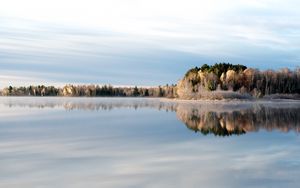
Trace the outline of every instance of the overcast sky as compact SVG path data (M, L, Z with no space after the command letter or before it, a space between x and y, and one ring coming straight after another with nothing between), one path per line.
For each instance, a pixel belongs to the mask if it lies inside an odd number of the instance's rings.
M9 85L87 83L122 85L158 85L176 83L189 68L207 63L226 62L243 64L260 69L277 69L285 67L293 69L300 64L300 0L294 0L159 0L66 0L0 0L0 88Z

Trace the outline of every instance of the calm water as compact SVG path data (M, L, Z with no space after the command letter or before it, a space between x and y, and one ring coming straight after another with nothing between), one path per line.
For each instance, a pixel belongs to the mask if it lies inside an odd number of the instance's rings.
M245 187L300 187L300 102L287 101L265 102L220 102L216 103L200 102L179 102L157 99L101 98L27 98L8 97L0 99L0 187L18 187L27 188L56 187L60 188L73 187L128 187L132 188L149 187L207 187L211 188L220 187L236 188Z

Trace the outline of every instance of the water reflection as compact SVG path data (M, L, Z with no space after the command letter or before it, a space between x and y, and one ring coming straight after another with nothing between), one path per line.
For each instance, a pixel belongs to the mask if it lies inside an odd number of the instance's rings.
M136 187L162 187L166 188L189 187L236 188L269 187L278 188L285 187L290 188L299 187L300 161L300 137L293 132L299 132L299 102L287 101L267 102L263 101L253 102L215 102L175 101L162 99L78 98L21 98L17 97L5 98L0 98L0 187L19 188L43 187L47 188L58 187L106 187L110 188L123 187L127 188ZM254 134L244 134L250 132L259 130L276 130L271 133L264 131L260 131ZM230 135L243 134L242 136L220 137L215 135ZM211 136L200 136L201 131Z
M11 98L9 100L1 98L0 103L6 107L39 108L62 108L68 111L77 110L89 110L93 111L110 110L121 108L131 108L135 109L144 108L149 108L168 111L175 112L178 119L184 123L190 130L204 134L204 135L211 134L218 136L223 136L242 135L248 132L256 132L260 130L286 132L293 131L299 134L300 130L300 102L287 100L275 101L259 101L253 102L249 101L235 102L237 101L225 102L204 102L182 101L178 101L162 99L147 99L133 98L131 99L117 98L38 98L34 99L32 98L24 100L24 98Z
M258 131L262 129L269 131L277 130L283 132L294 131L299 133L300 129L300 108L278 108L270 107L262 105L258 105L256 108L252 108L229 112L216 112L212 111L202 112L195 108L185 109L178 109L177 114L178 118L185 123L188 128L196 132L200 132L205 135L208 134L213 134L218 136L222 136L239 135L244 134L248 132L253 132Z

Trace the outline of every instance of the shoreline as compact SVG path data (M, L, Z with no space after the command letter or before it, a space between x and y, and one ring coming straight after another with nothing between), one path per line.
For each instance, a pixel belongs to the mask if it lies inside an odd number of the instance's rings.
M114 96L94 96L90 97L86 96L0 96L0 99L10 99L8 98L14 99L12 98L19 99L26 98L35 99L33 98L40 99L82 99L87 100L92 99L90 100L99 99L114 99L125 100L129 99L144 100L158 100L164 102L176 102L193 103L191 104L200 103L237 103L235 102L242 103L252 103L279 102L300 102L300 99L279 98L262 98L242 99L234 99L236 98L230 99L183 99L177 98L157 97L134 97Z

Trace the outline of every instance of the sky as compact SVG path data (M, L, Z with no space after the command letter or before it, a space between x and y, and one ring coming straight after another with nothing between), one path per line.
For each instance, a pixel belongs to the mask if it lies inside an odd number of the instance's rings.
M300 65L300 1L296 0L185 0L83 0L8 0L0 0L0 86L40 84L50 85L79 84L101 84L151 86L170 84L176 83L188 69L205 63L210 64L225 62L244 65L264 70L269 69L278 69L286 67L293 69Z

